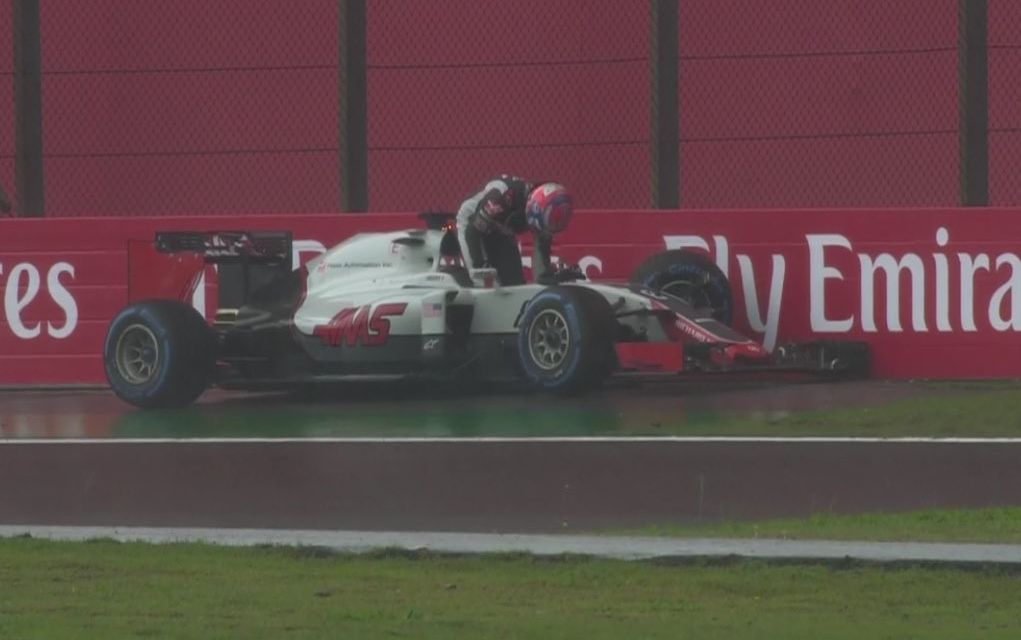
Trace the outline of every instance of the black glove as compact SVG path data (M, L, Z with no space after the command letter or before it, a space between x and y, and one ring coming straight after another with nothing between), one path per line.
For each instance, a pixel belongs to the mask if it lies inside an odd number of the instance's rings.
M555 272L548 270L540 274L536 279L536 283L541 285L548 286L557 284L558 282Z
M569 266L562 264L558 269L548 269L536 278L536 283L546 286L564 283L568 283L581 280L587 280L584 272L576 265Z
M584 273L578 265L561 265L560 269L557 270L554 275L556 282L561 283L570 282L587 279Z

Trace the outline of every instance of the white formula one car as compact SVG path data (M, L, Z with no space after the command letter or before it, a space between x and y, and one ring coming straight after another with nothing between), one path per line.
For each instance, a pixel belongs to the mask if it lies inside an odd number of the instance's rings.
M422 213L427 228L355 235L294 272L289 232L165 232L155 236L158 253L191 253L219 266L219 309L212 325L185 301L165 299L148 300L129 305L111 322L105 345L105 368L111 387L120 398L144 409L191 404L209 385L245 389L285 388L317 382L416 375L489 380L516 379L553 392L580 392L595 387L616 371L673 374L690 371L726 371L769 368L865 373L868 353L863 344L822 342L783 347L773 354L728 326L732 302L729 286L721 271L703 255L674 250L654 255L638 267L629 283L620 285L588 283L578 271L561 270L558 285L500 286L494 270L464 268L451 213Z

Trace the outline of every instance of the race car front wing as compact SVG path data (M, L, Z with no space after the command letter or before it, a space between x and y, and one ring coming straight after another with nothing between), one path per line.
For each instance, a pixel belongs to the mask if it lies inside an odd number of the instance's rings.
M867 377L870 369L870 353L867 343L850 341L813 341L801 343L788 343L778 346L771 354L754 343L722 344L686 344L682 342L620 342L615 345L619 370L626 372L663 373L790 372L849 378Z

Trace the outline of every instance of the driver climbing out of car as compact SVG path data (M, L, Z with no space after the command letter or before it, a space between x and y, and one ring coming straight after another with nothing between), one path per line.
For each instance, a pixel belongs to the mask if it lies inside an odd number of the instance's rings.
M457 224L459 240L469 268L495 268L501 284L505 286L526 284L516 235L532 230L534 247L532 266L536 282L540 284L553 284L558 281L550 259L553 236L566 228L572 216L573 209L571 196L562 185L550 182L538 184L513 176L504 175L490 181L478 192L463 202L457 214Z

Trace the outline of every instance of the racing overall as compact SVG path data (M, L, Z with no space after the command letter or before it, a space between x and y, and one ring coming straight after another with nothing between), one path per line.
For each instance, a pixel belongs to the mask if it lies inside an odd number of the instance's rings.
M526 205L528 197L534 185L516 177L504 175L487 183L483 189L463 202L457 214L457 228L463 255L469 268L491 267L497 269L497 277L502 285L526 284L516 236L530 229L526 217ZM532 266L536 282L545 282L552 273L550 262L552 235L536 233Z

